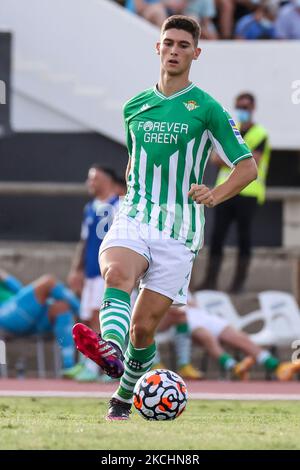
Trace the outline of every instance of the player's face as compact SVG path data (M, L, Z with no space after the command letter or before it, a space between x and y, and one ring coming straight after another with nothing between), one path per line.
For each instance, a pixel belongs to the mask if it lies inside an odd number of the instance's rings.
M160 56L162 69L172 76L177 76L188 72L191 65L192 60L196 60L201 52L200 48L196 47L192 36L190 33L183 30L175 29L170 29L165 31L161 38L161 42L157 43L156 48L157 52Z
M96 196L102 192L104 187L107 185L107 177L105 173L95 168L91 168L88 173L87 183L89 195L90 193L92 196Z

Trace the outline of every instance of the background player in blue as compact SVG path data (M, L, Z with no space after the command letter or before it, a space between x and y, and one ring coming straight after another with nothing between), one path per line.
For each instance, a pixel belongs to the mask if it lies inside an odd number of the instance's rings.
M81 239L76 250L68 280L72 289L81 296L80 319L96 331L99 331L99 306L101 303L104 290L104 281L101 275L98 260L99 249L103 239L111 225L114 215L118 208L121 181L117 177L113 171L98 164L94 164L89 170L87 180L88 192L94 198L84 207L81 235ZM99 367L92 361L86 358L82 363L82 368L76 375L76 380L81 381L92 381L97 380L99 373Z
M70 290L60 283L51 275L45 275L39 278L29 285L25 286L16 278L3 271L0 271L0 330L9 334L20 336L53 332L60 347L62 364L62 375L66 377L72 377L74 368L76 368L75 361L75 349L72 334L72 327L74 323L73 314L78 315L79 307L79 302L77 298Z

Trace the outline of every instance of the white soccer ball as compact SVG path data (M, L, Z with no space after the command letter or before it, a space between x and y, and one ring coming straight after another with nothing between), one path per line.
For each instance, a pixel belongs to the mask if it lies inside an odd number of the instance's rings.
M134 405L140 416L148 420L174 420L185 410L187 402L187 390L186 385L182 378L173 371L161 369L157 369L148 372L142 376L136 384L134 391Z

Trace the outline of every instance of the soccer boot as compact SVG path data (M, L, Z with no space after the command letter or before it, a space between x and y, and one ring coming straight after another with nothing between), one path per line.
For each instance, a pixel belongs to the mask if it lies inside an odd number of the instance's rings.
M76 346L79 351L99 365L107 375L114 378L118 378L122 376L124 371L124 367L123 362L124 358L119 348L113 343L109 341L105 341L100 334L96 334L92 329L83 324L78 323L73 326L73 336Z
M109 409L106 418L107 421L115 421L128 420L131 412L131 407L132 405L121 401L116 398L112 398L109 402Z
M182 366L178 369L178 373L183 379L190 380L201 380L204 378L202 372L198 370L191 364L187 364L183 366Z
M248 380L249 378L249 371L251 368L255 363L256 362L254 358L250 356L247 356L241 361L235 365L232 371L233 373L233 378L243 381Z
M278 380L283 381L287 381L292 380L295 374L299 372L300 372L300 361L299 361L295 363L291 362L284 362L280 364L279 365L276 369L275 373Z

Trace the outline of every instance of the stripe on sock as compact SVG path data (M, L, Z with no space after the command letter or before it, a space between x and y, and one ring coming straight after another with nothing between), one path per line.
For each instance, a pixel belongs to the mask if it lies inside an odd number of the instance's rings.
M130 298L128 293L114 288L106 288L104 295L104 299L100 311L100 318L99 316L102 338L106 341L111 341L117 345L122 350L123 350L127 334L128 334L130 323L131 310L130 305Z

